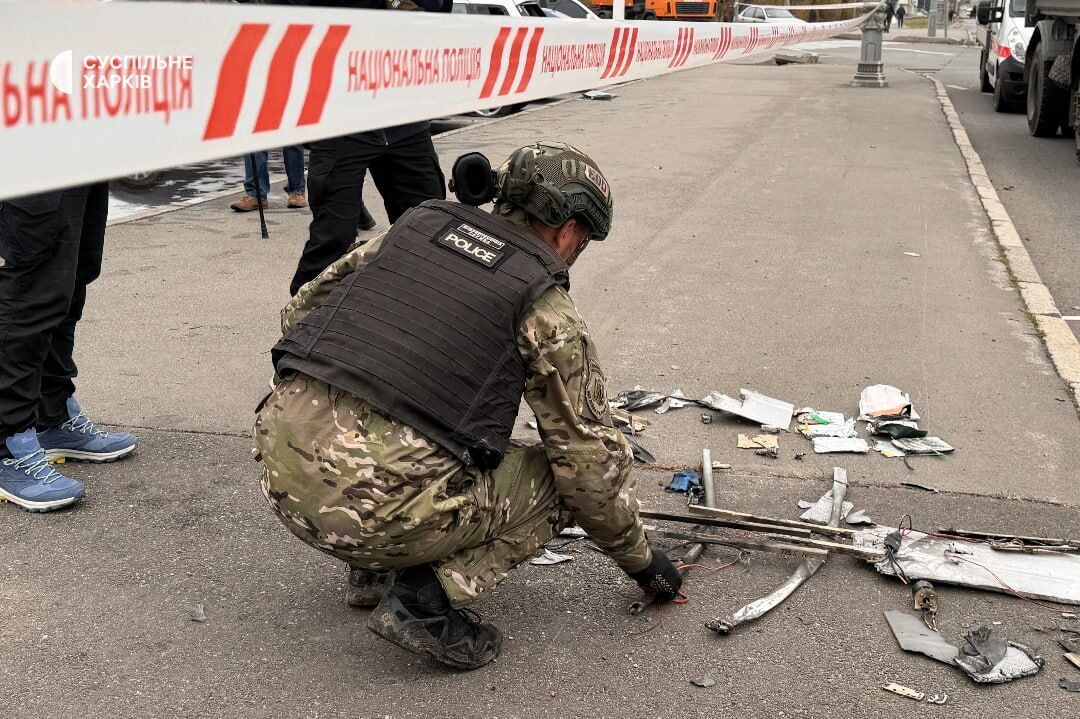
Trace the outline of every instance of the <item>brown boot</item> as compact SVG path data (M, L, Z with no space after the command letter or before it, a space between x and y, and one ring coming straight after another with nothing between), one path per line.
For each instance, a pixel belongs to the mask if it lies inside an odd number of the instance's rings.
M301 192L288 193L287 208L303 208L308 206L305 194Z
M254 196L246 195L243 198L235 202L230 205L231 209L238 212L249 212L258 209L258 201ZM262 202L263 209L267 208L267 203L265 199Z

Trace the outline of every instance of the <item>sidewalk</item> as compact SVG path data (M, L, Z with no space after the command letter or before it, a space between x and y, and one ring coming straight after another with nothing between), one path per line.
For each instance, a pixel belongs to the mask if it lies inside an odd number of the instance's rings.
M142 449L132 460L100 467L68 466L90 489L86 505L72 512L34 517L1 505L3 649L0 653L0 707L8 717L668 717L1067 716L1076 701L1056 683L1067 672L1043 627L1076 621L1003 595L942 588L941 630L952 640L983 623L1046 652L1047 667L1039 676L1001 687L976 687L954 670L897 649L881 612L910 606L909 589L839 556L768 618L721 639L701 623L769 592L792 572L795 560L755 553L749 566L690 576L688 605L667 610L654 630L624 610L638 593L609 561L586 550L565 566L523 568L476 608L509 635L502 656L491 668L455 675L389 647L364 629L365 613L344 606L342 568L291 538L264 507L245 432L271 375L268 352L309 217L284 210L276 189L268 242L258 238L257 218L230 213L226 199L110 228L105 272L93 291L80 337L81 403L104 421L141 429ZM442 137L436 142L446 168L461 152L482 150L497 162L516 147L542 137L577 143L603 167L616 195L615 232L589 249L573 272L573 293L599 347L612 393L635 385L696 396L748 387L795 403L852 414L863 386L883 381L908 390L927 427L958 448L952 457L903 463L876 455L815 456L802 436L783 433L779 461L735 449L736 435L756 428L721 417L704 426L693 407L654 416L641 439L663 465L693 465L704 447L734 468L717 476L721 505L741 511L794 517L797 500L820 497L835 465L848 469L851 500L879 522L894 525L907 512L921 529L947 525L1046 536L1077 533L1080 420L1011 286L930 84L908 73L891 70L886 91L849 88L853 66L716 66L620 87L612 102L572 101ZM677 511L682 499L660 490L670 471L640 469L641 497L650 508ZM916 703L880 691L890 681L951 697L945 709ZM905 480L943 489L934 495L897 487ZM705 674L717 680L708 690L687 681ZM206 623L190 621L195 604L205 605Z
M949 25L947 34L943 26L937 26L935 36L931 37L927 28L898 27L894 19L890 32L886 33L883 37L885 42L901 42L964 45L976 45L975 33L976 25L974 20L964 18L955 21ZM858 31L839 35L836 37L850 39L860 39L861 35Z

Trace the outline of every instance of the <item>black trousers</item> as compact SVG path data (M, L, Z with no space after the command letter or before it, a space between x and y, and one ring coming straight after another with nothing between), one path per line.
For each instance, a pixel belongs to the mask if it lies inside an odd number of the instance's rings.
M355 241L362 205L362 194L365 171L369 172L382 197L391 224L407 210L429 199L446 199L445 181L429 130L410 137L380 143L371 141L372 133L340 137L311 144L308 163L308 184L309 202L313 216L307 241L290 287L291 294L295 294L303 284L313 279L346 252Z
M77 369L73 357L76 325L82 316L87 286L100 275L108 207L108 186L107 182L0 202L0 317L0 448L7 437L34 426L45 428L67 421L66 399L74 394Z

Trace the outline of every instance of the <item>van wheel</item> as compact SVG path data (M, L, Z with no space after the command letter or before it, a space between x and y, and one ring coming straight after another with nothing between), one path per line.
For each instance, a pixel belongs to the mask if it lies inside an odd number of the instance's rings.
M990 83L989 79L989 75L987 70L988 54L985 49L980 56L979 74L980 84L980 91L984 93L988 93L993 91L993 87Z
M1027 117L1030 135L1037 137L1051 137L1056 136L1063 115L1066 111L1067 93L1048 77L1051 64L1045 60L1042 43L1038 43L1034 49L1034 53L1029 53L1027 102Z
M993 101L992 103L994 111L1000 113L1008 113L1016 111L1016 105L1005 98L1003 89L1004 83L999 76L996 83L992 89L993 93Z

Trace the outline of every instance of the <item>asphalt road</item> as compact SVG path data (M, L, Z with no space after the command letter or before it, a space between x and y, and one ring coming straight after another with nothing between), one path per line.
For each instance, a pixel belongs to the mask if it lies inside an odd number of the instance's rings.
M990 95L980 92L978 78L980 48L930 44L894 43L886 41L884 48L887 75L907 69L933 72L946 87L976 150L979 154L1035 265L1063 315L1080 317L1080 256L1074 244L1080 236L1080 167L1075 152L1075 140L1067 138L1034 138L1028 135L1024 113L995 113ZM858 42L853 40L828 40L804 46L820 54L823 62L850 63L858 54ZM1068 322L1080 338L1080 320Z

